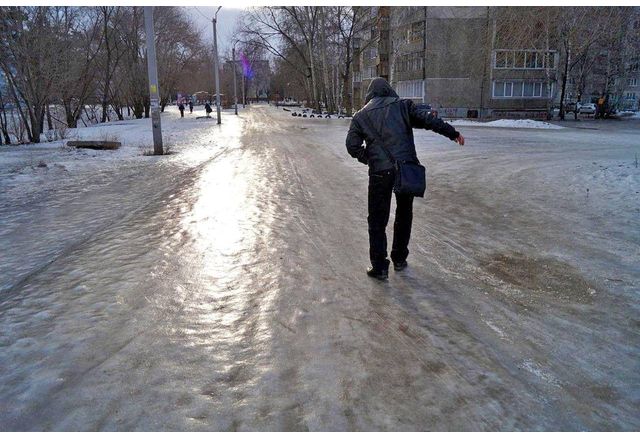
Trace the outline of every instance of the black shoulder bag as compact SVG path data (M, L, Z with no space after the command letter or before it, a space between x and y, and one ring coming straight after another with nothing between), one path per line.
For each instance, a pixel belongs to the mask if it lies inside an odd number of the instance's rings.
M391 162L393 163L395 172L395 179L393 191L398 194L402 194L411 195L419 197L423 197L426 190L426 168L417 162L411 161L397 161L393 156L385 144L380 134L373 126L370 122L366 113L364 113L362 118L373 133ZM389 105L387 105L387 109L385 113L385 121L389 111Z

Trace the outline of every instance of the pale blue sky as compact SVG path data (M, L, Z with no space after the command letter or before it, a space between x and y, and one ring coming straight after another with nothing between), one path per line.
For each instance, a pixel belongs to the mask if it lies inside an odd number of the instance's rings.
M217 17L218 45L219 54L222 58L230 47L230 43L232 39L236 21L243 10L239 8L232 8L223 6L220 10ZM215 13L216 7L199 6L195 7L185 7L188 13L193 19L196 25L196 31L202 31L202 39L207 43L212 44L212 28L211 19Z

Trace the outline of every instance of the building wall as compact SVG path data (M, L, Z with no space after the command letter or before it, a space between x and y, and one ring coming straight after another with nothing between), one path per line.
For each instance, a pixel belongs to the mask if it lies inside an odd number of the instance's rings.
M386 37L389 49L388 70L390 82L400 96L432 105L444 115L453 117L484 116L516 117L525 111L529 117L546 117L547 99L542 96L494 96L495 83L504 87L504 82L514 82L518 84L535 82L547 84L556 82L557 54L553 53L553 64L550 69L496 68L495 63L496 50L503 48L495 47L494 24L490 16L491 9L486 7L388 7L388 35L378 33L376 47L384 47L381 41ZM369 56L363 56L360 61L365 73L354 82L354 105L356 109L364 103L363 99L374 62ZM374 36L362 34L362 44ZM384 60L377 59L378 75ZM558 90L554 84L551 88L552 94ZM378 8L377 13L384 9Z
M626 78L624 78L625 82L622 88L622 93L620 99L620 108L623 110L631 110L636 111L640 110L640 57L636 58L633 58L629 60L626 66Z
M427 28L426 69L426 102L437 108L448 109L449 114L465 117L468 110L479 110L483 101L482 91L486 72L488 33L487 26L486 7L435 7L427 9Z

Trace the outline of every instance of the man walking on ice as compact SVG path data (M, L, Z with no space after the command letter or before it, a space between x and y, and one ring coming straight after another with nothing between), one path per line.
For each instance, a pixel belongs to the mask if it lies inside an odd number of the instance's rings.
M419 108L410 100L400 98L384 78L375 78L368 87L364 107L353 116L346 140L347 152L360 162L369 166L368 205L368 223L371 267L366 271L369 276L382 280L388 279L388 269L386 228L389 217L391 200L396 174L395 162L419 163L416 153L412 128L422 128L434 131L464 146L464 137L450 125L427 110ZM391 258L395 270L400 271L407 267L408 246L411 231L413 195L400 193L396 193L396 210Z

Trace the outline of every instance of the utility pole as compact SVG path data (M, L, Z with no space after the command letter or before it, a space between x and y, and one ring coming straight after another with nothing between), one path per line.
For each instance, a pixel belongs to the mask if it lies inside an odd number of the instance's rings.
M235 49L235 42L232 48L232 54L233 76L233 83L234 101L235 115L238 115L237 93L236 80L236 70Z
M215 80L216 100L217 120L217 124L221 124L221 109L219 88L219 65L217 43L217 33L216 29L217 19L217 14L222 6L219 6L214 15L214 18L212 19L213 29L214 58L215 72Z
M156 54L154 33L153 24L153 6L144 6L145 29L147 48L147 61L150 96L151 117L153 133L154 147L154 155L163 155L163 147L161 127L160 106Z
M424 21L423 36L422 59L422 82L423 88L422 92L423 98L423 104L427 104L427 98L426 91L427 93L426 77L426 73L427 51L427 26L428 10L426 5L424 8Z
M242 107L244 110L246 102L245 85L245 77L244 70L243 68L242 80L241 78L242 92Z

